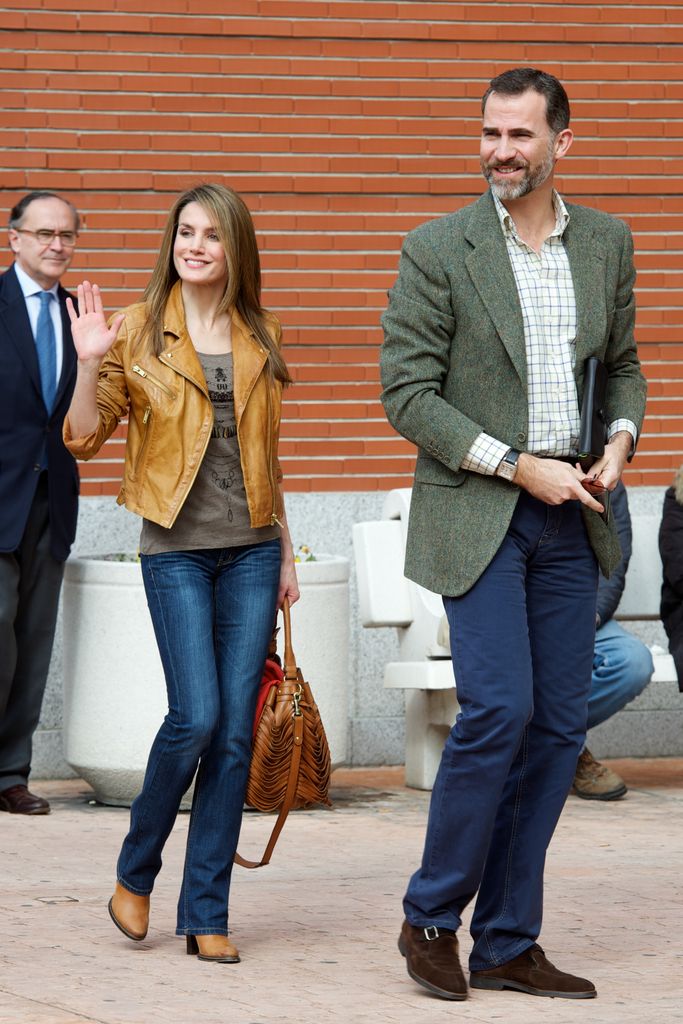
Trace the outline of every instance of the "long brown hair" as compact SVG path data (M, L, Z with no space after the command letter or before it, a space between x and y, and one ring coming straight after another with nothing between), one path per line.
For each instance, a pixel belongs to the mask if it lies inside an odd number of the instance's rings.
M268 314L261 304L261 276L260 261L252 218L246 204L234 190L220 184L206 183L197 186L183 193L175 202L170 212L152 276L143 296L148 308L148 337L155 354L159 355L164 346L163 325L164 311L172 287L179 278L173 259L173 248L181 212L189 203L196 202L201 205L211 220L225 253L228 274L224 291L216 313L226 313L234 307L248 327L255 335L268 354L268 366L274 378L285 384L292 382L285 361L267 328Z

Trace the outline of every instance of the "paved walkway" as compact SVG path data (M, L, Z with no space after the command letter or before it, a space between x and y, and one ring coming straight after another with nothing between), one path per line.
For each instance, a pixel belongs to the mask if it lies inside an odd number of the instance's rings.
M337 771L334 781L334 810L299 812L289 821L270 867L251 873L236 868L231 902L234 937L244 958L240 966L206 964L184 954L183 940L174 936L174 914L187 822L182 814L171 838L153 900L152 926L146 942L133 945L115 930L106 913L115 859L127 822L127 810L93 805L86 785L78 781L35 784L35 789L52 800L53 814L31 819L0 814L0 1023L5 1024L290 1024L439 1024L456 1020L510 1024L672 1024L683 1021L682 884L683 760L613 762L631 786L626 798L608 805L569 799L548 858L543 945L552 961L596 981L599 997L588 1001L547 1000L518 993L474 992L466 1003L448 1003L430 997L409 980L396 947L404 883L420 855L429 795L402 787L400 769ZM271 819L250 813L244 822L242 849L248 856L261 849ZM469 935L463 930L462 945L469 952Z

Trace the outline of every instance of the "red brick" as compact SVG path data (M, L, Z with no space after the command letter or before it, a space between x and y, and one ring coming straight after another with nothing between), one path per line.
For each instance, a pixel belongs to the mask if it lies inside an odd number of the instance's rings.
M145 34L150 32L150 17L128 13L122 14L88 13L84 12L78 16L77 30L82 33L94 32L105 33L112 33L121 32L124 28L127 33L136 33ZM71 29L71 24L63 27ZM116 6L112 3L109 8ZM58 25L52 25L57 29ZM43 25L42 28L48 27Z
M47 82L47 75L37 72L4 70L0 69L0 88L9 90L14 89L41 91L46 88Z
M22 31L26 29L28 25L27 15L22 12L15 12L3 11L2 21L3 29L12 30L17 30Z
M306 23L299 21L301 4L196 0L190 9L185 0L147 0L143 12L133 0L90 0L75 32L67 0L48 0L28 16L24 1L20 17L35 20L21 38L11 24L5 66L6 164L37 154L22 170L3 172L6 206L34 183L66 188L86 214L86 227L69 283L87 271L105 286L108 309L131 302L145 286L168 208L176 192L202 178L228 181L243 192L256 217L264 270L264 301L280 312L296 384L286 399L283 435L295 464L293 489L377 489L410 482L411 448L393 435L378 401L379 316L395 274L403 235L423 220L461 207L483 191L476 158L480 95L489 77L514 63L539 63L563 77L571 95L577 142L559 180L570 196L629 220L635 232L639 277L638 335L653 393L646 424L647 462L628 473L639 483L652 481L672 455L660 445L674 445L676 463L681 461L683 281L683 209L673 162L680 159L683 122L675 113L683 93L678 49L682 8L582 3L392 4L384 2L308 4ZM121 437L86 485L111 494L119 488ZM25 61L28 67L20 83L11 74ZM33 76L49 70L48 91Z
M43 168L47 166L47 159L45 154L39 153L31 153L24 150L13 150L9 149L4 151L0 158L0 164L7 168Z

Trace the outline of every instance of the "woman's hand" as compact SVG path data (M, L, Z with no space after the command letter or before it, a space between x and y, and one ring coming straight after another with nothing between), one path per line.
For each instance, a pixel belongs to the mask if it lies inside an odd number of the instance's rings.
M78 358L80 362L100 361L113 345L125 316L121 314L114 318L111 327L107 326L99 287L85 280L77 289L79 308L77 312L71 299L67 297L66 304L71 323L71 331Z
M290 542L288 545L289 551L288 557L285 553L285 546L283 543L283 554L281 567L277 603L277 607L281 608L286 597L291 606L301 597L296 574L296 570Z

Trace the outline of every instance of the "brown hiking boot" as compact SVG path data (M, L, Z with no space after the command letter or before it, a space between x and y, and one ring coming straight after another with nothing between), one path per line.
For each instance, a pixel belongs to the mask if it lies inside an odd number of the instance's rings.
M572 788L574 794L584 799L608 801L620 798L627 792L627 788L621 777L595 759L586 747L579 757Z

